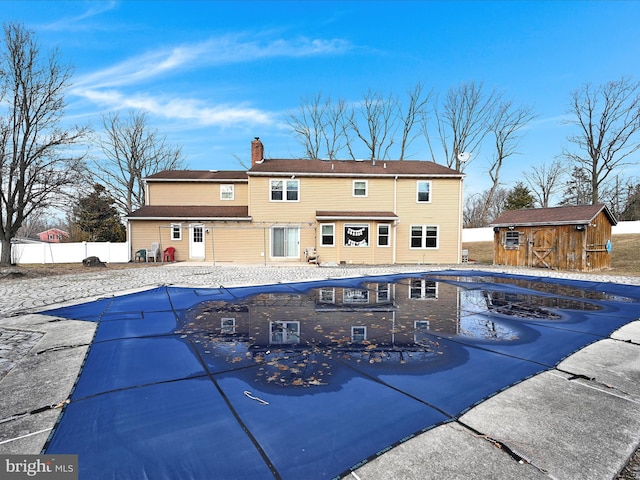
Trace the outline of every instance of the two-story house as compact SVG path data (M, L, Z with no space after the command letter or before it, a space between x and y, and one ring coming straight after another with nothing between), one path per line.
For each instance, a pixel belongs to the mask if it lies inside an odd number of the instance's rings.
M375 264L459 263L461 256L463 174L429 161L264 159L264 145L257 137L252 143L252 165L248 171L163 171L147 178L146 205L128 216L128 234L133 252L159 242L161 249L171 246L176 249L176 260L249 263L262 263L306 260L305 252L311 249L319 256L320 263Z

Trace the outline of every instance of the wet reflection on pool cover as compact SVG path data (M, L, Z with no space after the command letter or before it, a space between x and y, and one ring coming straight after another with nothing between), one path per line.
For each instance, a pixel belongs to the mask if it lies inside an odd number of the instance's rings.
M409 278L390 283L365 282L360 288L323 287L297 293L264 293L236 302L213 301L203 302L188 310L185 315L185 326L178 333L192 338L210 368L221 371L256 365L256 381L281 386L315 386L329 384L334 366L324 361L325 357L355 365L367 363L382 369L398 368L417 373L444 366L453 359L447 357L448 347L440 341L441 337L453 340L464 338L477 341L512 342L520 340L533 333L512 319L534 319L538 321L554 322L562 318L562 310L601 310L598 305L581 300L483 289L466 290L460 286L424 278ZM522 285L530 288L533 282Z

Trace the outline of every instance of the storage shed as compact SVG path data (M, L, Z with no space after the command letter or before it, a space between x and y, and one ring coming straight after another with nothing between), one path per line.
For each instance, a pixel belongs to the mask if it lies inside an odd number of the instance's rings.
M607 207L603 204L532 209L514 210L505 212L491 223L494 230L494 265L500 265L534 267L588 272L610 268L611 238L612 228L617 222Z

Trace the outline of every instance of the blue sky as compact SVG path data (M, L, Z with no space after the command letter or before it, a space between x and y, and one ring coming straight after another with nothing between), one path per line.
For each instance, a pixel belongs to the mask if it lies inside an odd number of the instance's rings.
M69 119L81 124L90 123L99 133L102 113L140 109L149 111L149 123L175 144L182 145L189 169L242 169L236 157L249 161L250 141L257 135L263 140L267 157L279 158L301 157L304 152L286 124L287 113L298 109L303 99L319 94L357 102L367 90L402 95L419 81L444 96L447 89L463 82L482 82L487 89L497 88L516 103L532 105L538 116L529 126L519 148L520 155L511 158L502 178L506 188L513 185L531 165L551 160L562 151L571 128L564 122L570 93L586 82L597 84L627 76L640 81L640 68L637 51L640 44L640 2L634 1L410 1L234 2L212 1L3 1L0 8L2 22L17 21L34 31L45 48L58 47L65 62L75 66L73 85L67 95ZM486 165L492 151L486 147L475 153L467 169L466 190L470 194L488 188ZM412 144L411 159L430 160L427 145L421 138ZM625 175L638 175L637 165L626 168Z

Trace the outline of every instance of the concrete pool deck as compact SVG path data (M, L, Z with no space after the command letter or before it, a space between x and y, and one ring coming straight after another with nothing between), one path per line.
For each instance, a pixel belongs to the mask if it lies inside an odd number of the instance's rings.
M527 479L546 478L569 479L581 478L612 479L623 467L640 442L640 321L635 321L615 332L610 338L595 343L564 360L556 369L542 373L500 393L470 410L457 421L437 427L394 448L353 472L348 478L359 479L523 478ZM182 263L150 268L126 269L93 269L81 274L25 280L2 280L0 286L0 454L39 454L75 381L96 327L95 323L57 319L36 313L51 307L85 302L96 298L139 291L162 285L201 287L226 287L393 273L435 271L462 266L317 267L302 265L257 265L253 266L189 264ZM640 278L520 269L470 266L462 268L538 276L545 275L572 279L640 285Z

